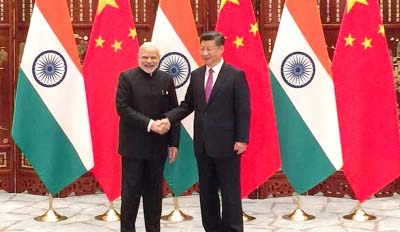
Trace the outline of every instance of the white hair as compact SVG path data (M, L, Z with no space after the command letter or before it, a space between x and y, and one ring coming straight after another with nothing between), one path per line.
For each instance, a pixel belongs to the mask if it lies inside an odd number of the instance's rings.
M156 51L158 56L160 56L160 52L156 44L150 41L148 42L144 42L139 48L139 56L142 53L143 49L147 49L154 50Z

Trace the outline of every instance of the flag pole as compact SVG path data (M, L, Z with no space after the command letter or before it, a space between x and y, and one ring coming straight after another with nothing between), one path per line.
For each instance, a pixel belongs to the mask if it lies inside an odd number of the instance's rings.
M48 200L49 198L49 208L43 215L35 217L34 220L42 222L56 222L64 220L68 219L67 218L66 216L59 215L53 208L53 198L52 194L49 193Z
M287 220L296 221L306 221L310 220L315 219L315 216L311 215L308 214L303 211L301 207L301 200L300 195L297 195L297 206L295 210L291 213L287 215L281 217Z
M359 222L363 222L373 220L377 219L376 218L376 217L367 213L366 212L362 207L362 203L358 202L358 204L355 210L351 214L343 216L344 219L346 219Z
M177 222L188 221L193 219L193 217L185 214L179 209L178 201L178 197L176 197L173 193L174 210L173 210L168 214L161 217L161 219L170 222Z
M104 221L120 221L120 214L115 210L113 205L113 201L110 201L109 204L109 209L104 213L100 215L95 216L96 221L97 220Z

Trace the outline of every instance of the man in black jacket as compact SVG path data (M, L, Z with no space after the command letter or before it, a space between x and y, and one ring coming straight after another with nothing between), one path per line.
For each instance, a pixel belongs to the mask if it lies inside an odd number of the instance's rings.
M217 32L207 32L200 36L201 56L205 64L192 72L190 82L184 99L179 106L166 114L167 118L162 121L169 126L168 120L173 124L181 120L194 111L194 146L199 172L200 200L203 226L207 232L223 232L232 231L239 232L243 231L242 210L240 192L240 154L245 151L249 137L250 109L249 90L244 72L224 62L222 56L224 49L224 36ZM222 197L222 216L220 210L219 189Z
M175 160L179 141L179 125L173 126L168 133L164 134L160 129L160 121L165 113L178 105L173 80L168 74L157 69L160 57L159 50L154 44L146 42L139 49L139 67L131 69L121 73L119 79L116 100L116 107L120 117L119 130L119 146L118 150L122 157L121 227L121 232L135 232L135 223L140 202L140 197L143 196L143 204L146 232L160 232L160 220L162 209L162 193L163 167L168 153L171 160Z

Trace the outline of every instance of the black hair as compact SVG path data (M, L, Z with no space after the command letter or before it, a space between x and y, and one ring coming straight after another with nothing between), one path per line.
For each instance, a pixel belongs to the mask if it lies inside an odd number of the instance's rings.
M219 46L220 46L224 45L225 41L225 39L223 35L219 32L213 31L209 31L204 33L200 36L200 42L205 41L214 40L216 45Z

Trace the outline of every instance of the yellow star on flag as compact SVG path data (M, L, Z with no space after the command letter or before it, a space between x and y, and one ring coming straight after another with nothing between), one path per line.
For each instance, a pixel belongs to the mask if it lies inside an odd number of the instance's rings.
M378 33L381 34L383 35L381 36L385 36L385 29L383 25L381 24L380 23Z
M233 42L236 46L236 48L238 48L245 45L243 43L244 38L242 37L236 36L236 38L234 42Z
M355 39L350 33L348 36L344 38L345 42L346 42L345 46L353 46L353 42Z
M249 32L253 33L253 35L256 35L257 31L259 30L258 27L257 23L253 23L255 24L250 24L250 28Z
M365 4L363 5L368 5L368 0L347 0L347 14L349 13L355 4L356 3Z
M229 2L239 5L239 0L223 0L221 1L220 10L221 10L227 2Z
M111 6L115 8L118 8L118 6L116 2L116 0L99 0L97 10L97 15L101 14L101 13L103 10L107 5Z
M130 33L129 34L128 36L133 38L131 39L135 39L137 35L137 33L136 28L129 28Z
M114 44L111 46L113 47L115 52L117 52L117 51L122 49L122 41L115 40Z
M95 38L96 46L94 47L102 47L103 49L103 45L105 41L102 37L103 36L99 36L96 40Z
M364 47L365 50L367 50L367 49L372 47L371 43L372 41L372 39L370 38L365 37L364 41L361 43Z

